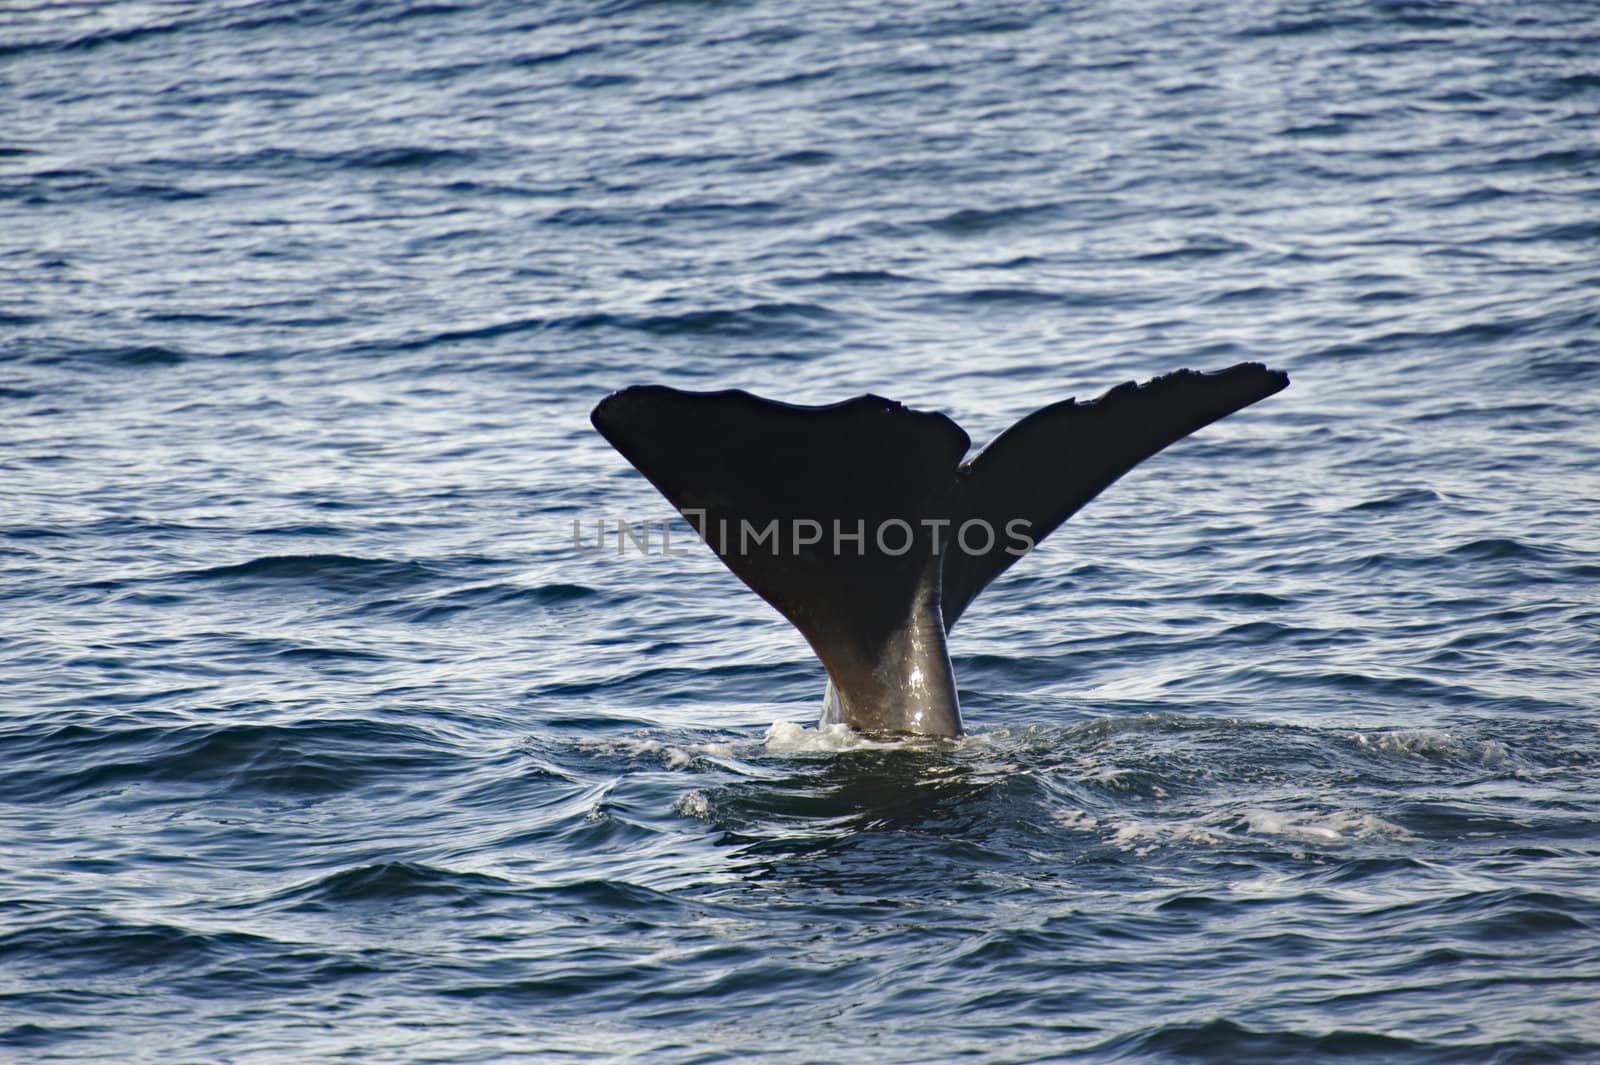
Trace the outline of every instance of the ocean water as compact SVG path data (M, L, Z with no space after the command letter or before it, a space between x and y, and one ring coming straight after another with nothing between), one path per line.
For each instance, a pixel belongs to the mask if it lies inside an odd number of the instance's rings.
M0 1058L10 1061L1284 1062L1600 1062L1600 10L1588 0L1066 3L388 2L18 2L0 7ZM879 744L815 726L825 676L798 635L705 552L579 551L597 520L686 525L588 425L588 409L609 390L645 381L827 403L868 391L951 414L981 443L1036 406L1184 366L1210 370L1248 359L1288 370L1291 388L1181 443L1124 478L986 592L951 638L969 735L956 743Z

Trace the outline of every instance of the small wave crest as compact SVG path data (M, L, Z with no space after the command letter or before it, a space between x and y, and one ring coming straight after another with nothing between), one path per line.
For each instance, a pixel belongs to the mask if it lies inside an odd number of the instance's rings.
M1415 837L1409 830L1368 812L1346 809L1327 811L1253 808L1234 813L1214 813L1196 817L1158 820L1128 817L1112 820L1104 817L1081 819L1068 827L1078 828L1111 827L1108 843L1143 856L1163 847L1178 845L1246 847L1263 837L1326 847L1340 847L1359 841L1374 839L1408 840Z
M1475 741L1458 739L1447 733L1434 730L1394 730L1354 733L1349 737L1358 747L1387 754L1399 754L1417 758L1449 761L1472 762L1491 765L1506 761L1508 750L1504 743L1496 740Z
M660 761L665 768L678 769L692 765L702 758L734 759L739 755L733 743L715 741L678 743L664 741L647 735L638 734L627 736L596 738L580 738L576 745L602 755L617 756L632 760L647 758Z
M272 582L306 583L338 591L370 590L377 587L408 586L436 576L436 571L423 563L330 554L266 556L238 564L217 566L174 574L175 579L199 581Z
M904 742L900 740L876 740L856 731L842 723L821 724L811 727L792 722L780 721L771 724L763 737L762 746L769 753L785 755L831 753L854 750L894 748Z
M1408 830L1373 814L1351 810L1338 810L1330 812L1296 811L1277 811L1258 809L1245 812L1245 822L1251 834L1272 836L1324 844L1339 844L1357 840L1382 837L1398 839L1410 839L1413 834Z
M432 897L465 901L508 890L511 885L502 879L478 873L465 873L407 861L393 861L346 868L284 890L269 900L314 907L353 903L386 902Z

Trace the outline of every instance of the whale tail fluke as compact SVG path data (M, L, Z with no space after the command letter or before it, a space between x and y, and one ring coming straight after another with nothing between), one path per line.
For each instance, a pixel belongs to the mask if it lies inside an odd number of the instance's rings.
M806 407L769 401L742 391L688 392L661 386L634 386L605 397L590 415L595 428L679 509L728 568L797 627L821 659L836 689L842 719L861 730L959 735L960 721L945 643L946 633L985 586L1118 477L1163 448L1210 423L1286 387L1288 376L1255 363L1212 373L1178 371L1139 385L1127 383L1088 403L1065 400L1028 415L965 463L969 436L949 418L869 395L828 406ZM989 535L955 538L956 531L976 520Z

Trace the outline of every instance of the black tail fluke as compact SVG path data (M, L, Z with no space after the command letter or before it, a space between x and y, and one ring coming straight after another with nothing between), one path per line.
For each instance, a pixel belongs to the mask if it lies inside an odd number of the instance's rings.
M998 528L1021 518L1034 542L1041 541L1120 476L1164 448L1215 421L1288 387L1288 375L1253 362L1210 373L1181 370L1139 385L1131 382L1118 386L1092 402L1079 403L1071 399L1042 408L1021 420L960 467L957 505L967 519L979 518ZM989 551L975 555L960 551L950 553L944 566L942 603L947 631L984 587L1021 557L999 538Z
M1129 469L1184 436L1288 386L1287 375L1252 363L1213 373L1178 371L1139 385L1127 383L1090 402L1062 401L1027 416L964 464L969 436L949 418L869 395L830 406L810 407L767 401L742 391L686 392L660 386L637 386L609 395L591 413L594 426L679 509L729 568L800 630L829 671L856 727L953 735L961 728L942 637L984 587L1054 529ZM905 707L877 706L925 683L930 672L942 668L951 705L935 730L910 727L924 718L907 694ZM957 534L974 520L988 529L973 537Z

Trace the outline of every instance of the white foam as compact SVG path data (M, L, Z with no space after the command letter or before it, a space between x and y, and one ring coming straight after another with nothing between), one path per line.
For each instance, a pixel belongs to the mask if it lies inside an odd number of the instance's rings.
M1471 760L1487 764L1495 764L1504 760L1508 753L1504 743L1492 740L1479 742L1461 741L1444 732L1426 729L1404 729L1370 733L1353 733L1350 738L1359 746L1386 753L1403 754L1415 757L1439 757Z
M1176 843L1189 843L1215 846L1227 842L1229 838L1227 834L1198 820L1184 820L1167 822L1123 819L1108 841L1125 850L1130 850L1139 855L1148 854L1158 846Z
M813 728L791 722L779 721L770 725L761 743L768 752L782 754L813 753L826 753L860 749L877 749L895 746L896 742L874 740L859 733L842 723L819 725Z
M1010 734L1004 730L981 733L966 733L954 740L932 737L903 736L891 738L873 738L858 732L843 723L819 724L813 728L792 722L781 721L770 724L761 743L768 753L783 754L827 753L865 749L896 749L907 745L928 744L952 745L957 749L968 749L972 747L992 747L998 738L1002 739Z
M697 758L705 756L727 758L737 757L732 744L721 742L712 742L674 745L643 735L636 735L601 739L579 739L576 744L610 754L618 753L635 758L648 756L659 757L667 769L676 769L692 764Z
M680 796L674 804L674 810L681 815L698 819L705 820L709 818L711 810L709 801L704 793L697 789Z
M1084 810L1058 810L1051 813L1052 819L1066 829L1077 831L1087 831L1098 827L1100 822L1098 818Z
M1254 809L1239 814L1219 812L1199 817L1170 820L1112 819L1102 816L1098 823L1113 828L1107 842L1142 856L1161 846L1176 844L1223 845L1245 846L1251 836L1270 836L1325 847L1339 847L1360 839L1383 838L1401 840L1414 838L1409 831L1372 814L1351 810L1317 811L1281 811ZM1091 827L1096 821L1080 811L1061 811L1054 819L1070 828ZM1237 826L1240 815L1245 823L1242 830Z
M1308 842L1340 844L1353 840L1380 837L1403 839L1413 837L1409 831L1372 814L1347 810L1327 812L1250 810L1244 814L1249 833L1277 836Z

